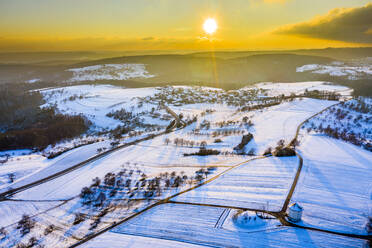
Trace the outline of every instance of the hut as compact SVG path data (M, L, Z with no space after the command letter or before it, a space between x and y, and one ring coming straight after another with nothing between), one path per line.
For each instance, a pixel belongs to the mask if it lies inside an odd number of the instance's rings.
M288 219L293 222L297 222L301 220L303 209L298 203L294 203L289 206Z

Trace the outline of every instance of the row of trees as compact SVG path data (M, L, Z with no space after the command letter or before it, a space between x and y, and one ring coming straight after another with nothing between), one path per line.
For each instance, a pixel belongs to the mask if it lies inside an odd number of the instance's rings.
M101 207L107 199L111 199L116 196L119 191L120 193L119 199L134 199L134 197L141 198L150 198L161 195L165 190L176 189L187 183L191 185L195 183L199 183L216 168L210 166L207 170L202 169L196 172L194 177L189 177L183 172L177 173L174 171L170 173L167 172L161 173L157 176L150 178L140 170L135 171L123 169L117 174L110 172L105 175L103 179L97 177L92 180L92 184L88 187L84 187L81 191L80 195L83 205L91 205L95 207ZM200 172L204 172L204 176L200 177Z
M196 142L192 140L188 140L181 138L176 138L173 140L173 144L177 146L194 147L205 147L207 146L207 142L205 141ZM168 144L172 143L172 140L168 138L165 138L164 140L164 144L166 145L170 145Z
M222 128L229 126L235 126L239 125L241 128L244 125L248 127L253 126L253 122L248 118L250 117L244 116L241 121L236 121L230 120L226 121L222 121L214 123L217 127Z
M97 177L92 180L92 184L88 187L82 188L80 195L81 203L99 213L95 216L95 220L91 224L91 230L96 228L99 224L104 216L115 208L115 204L119 204L123 207L123 202L127 204L128 210L133 206L133 202L140 200L150 200L160 196L166 191L175 190L187 184L191 186L196 183L200 183L216 170L216 167L210 167L197 170L193 176L188 176L183 172L178 173L174 171L170 173L168 172L161 173L153 177L149 177L139 169L123 169L117 173L110 172L105 175L102 179ZM87 215L83 213L76 213L72 224L76 225L87 220Z
M217 150L213 149L208 149L204 147L200 147L199 151L192 153L184 153L184 156L204 156L215 155L219 155L221 152Z
M19 232L22 238L23 237L30 233L32 229L36 226L37 223L35 219L30 217L29 215L24 214L20 220L19 220L15 229L20 231ZM37 246L38 247L44 247L39 245L40 239L40 237L36 238L35 236L31 236L28 240L28 242L26 243L17 243L16 247L19 248L29 248ZM9 232L3 227L1 228L0 229L0 240L3 241L9 238L10 238ZM49 224L51 225L46 226L44 230L43 235L46 236L53 232L56 228L53 224Z
M187 133L190 135L201 136L205 136L210 137L208 136L216 137L223 136L240 135L245 133L247 131L240 129L234 129L230 128L228 129L224 129L218 130L211 132L200 132L200 130L199 129L195 129Z
M365 137L360 133L355 133L352 129L340 128L336 127L338 126L332 126L332 128L329 124L325 129L321 124L319 126L315 128L311 128L311 127L307 128L307 132L309 132L313 131L322 133L326 134L326 135L336 139L340 139L358 146L360 146L369 151L372 151L372 146L370 142L370 140Z
M356 98L352 101L345 102L341 103L341 106L353 111L365 114L372 114L372 100L371 98L363 97L360 97Z
M308 121L304 126L307 130L307 132L312 132L323 133L336 139L340 139L358 146L360 146L367 150L372 151L371 136L372 138L372 131L370 127L372 122L372 98L359 97L358 98L342 103L329 109L317 117Z
M266 108L277 105L281 104L283 101L283 99L279 98L268 99L266 100L262 100L258 102L252 102L248 105L241 107L238 110L238 112L246 112L263 109Z

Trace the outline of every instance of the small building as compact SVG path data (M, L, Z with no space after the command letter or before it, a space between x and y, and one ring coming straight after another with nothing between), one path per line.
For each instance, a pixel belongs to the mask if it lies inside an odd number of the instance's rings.
M303 209L298 203L294 203L289 206L288 217L288 219L293 222L297 222L301 220Z

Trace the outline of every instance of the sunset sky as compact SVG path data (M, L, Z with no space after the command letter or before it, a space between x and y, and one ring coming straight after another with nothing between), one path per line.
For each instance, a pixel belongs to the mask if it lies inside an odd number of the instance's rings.
M193 50L214 49L233 50L284 49L365 46L372 46L372 2L364 0L233 0L226 1L196 0L60 0L0 0L0 51L56 51L79 50L116 50L120 51L139 50ZM212 35L207 36L201 27L207 18L214 18L218 24L218 30Z

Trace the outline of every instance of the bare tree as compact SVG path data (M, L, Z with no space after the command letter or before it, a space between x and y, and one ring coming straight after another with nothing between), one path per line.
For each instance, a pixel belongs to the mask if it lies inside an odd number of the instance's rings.
M170 139L168 138L167 137L164 141L164 142L167 146L170 142Z
M35 223L35 221L31 219L28 215L23 215L21 220L18 222L17 229L20 229L22 236L23 236L31 231L30 230L34 227Z
M8 233L4 227L1 227L0 230L0 240L2 240L6 238L8 234Z
M93 181L91 185L91 187L98 187L99 186L101 182L100 178L97 177L92 180Z
M9 173L8 175L9 183L13 183L15 179L15 174L13 173Z

